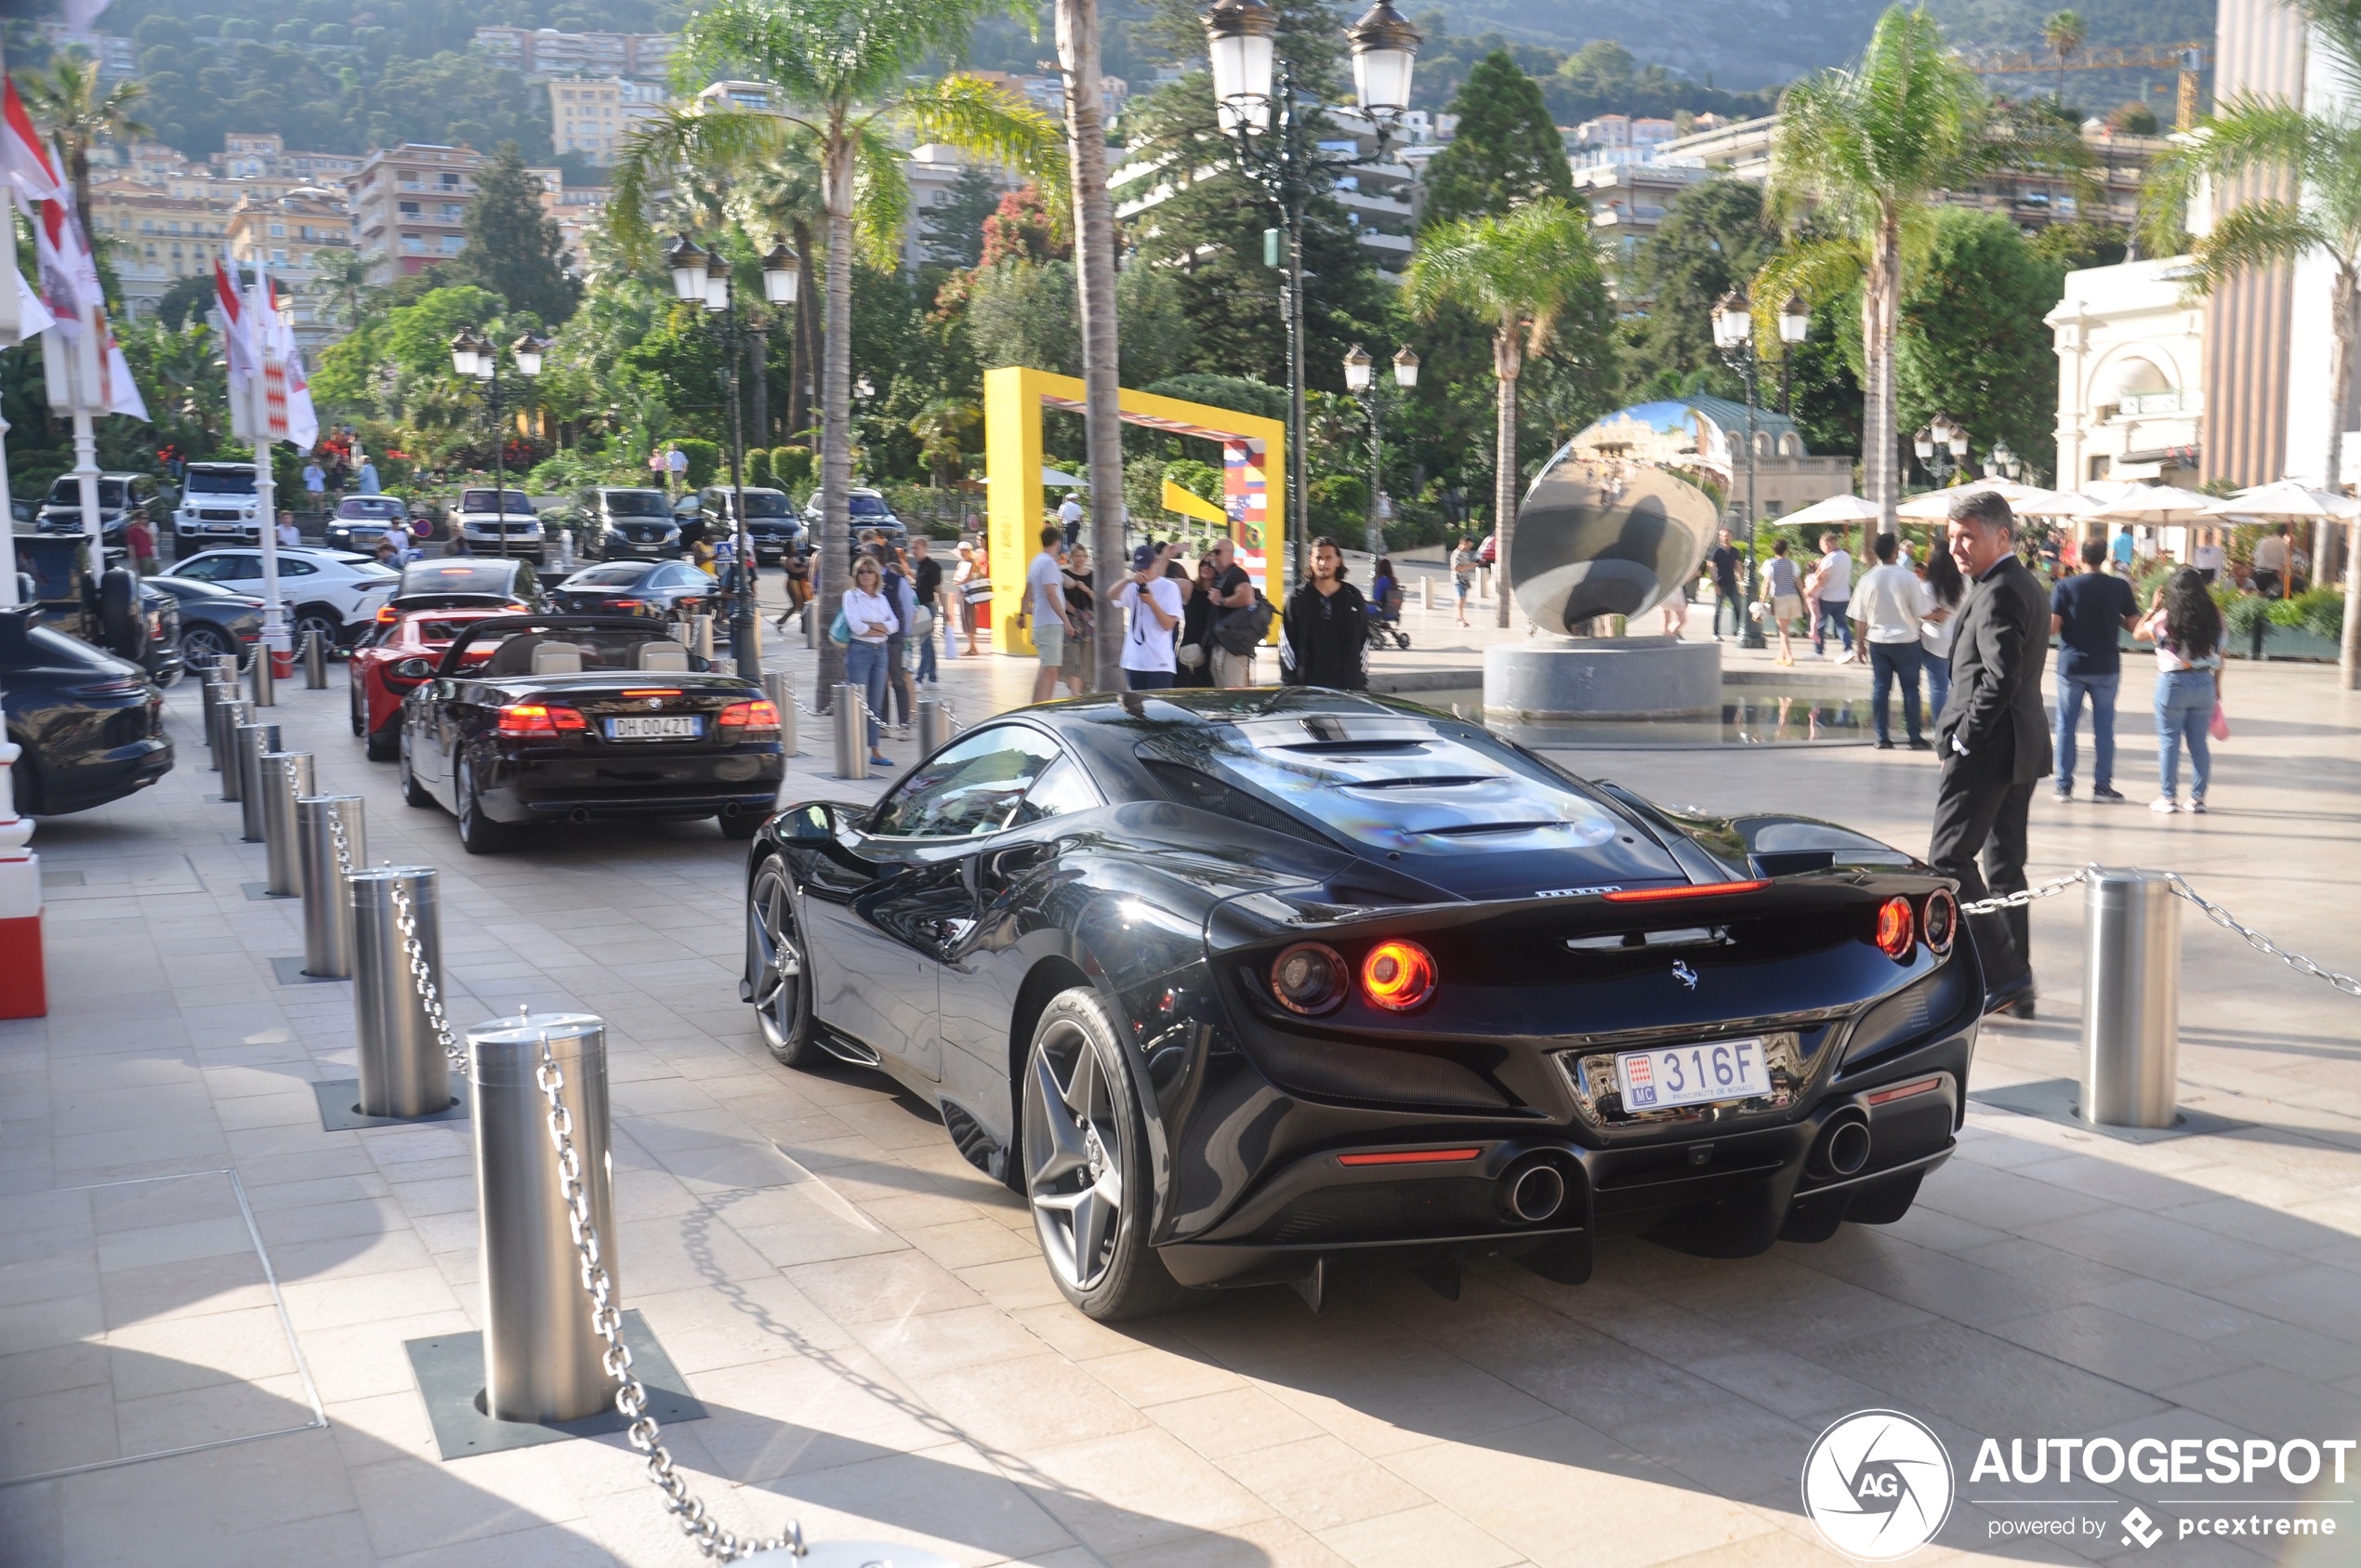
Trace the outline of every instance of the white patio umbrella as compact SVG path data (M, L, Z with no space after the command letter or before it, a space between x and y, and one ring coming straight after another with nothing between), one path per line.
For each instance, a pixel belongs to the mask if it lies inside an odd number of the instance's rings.
M1786 525L1844 527L1877 519L1880 515L1877 506L1851 494L1824 498L1796 512L1764 521Z
M2104 521L2163 526L2186 524L2204 515L2216 499L2202 494L2171 486L2138 486L2109 503L2084 515Z
M2309 489L2293 480L2281 479L2212 502L2204 508L2205 516L2289 522L2316 520L2324 519L2345 520L2361 514L2361 500Z
M1952 506L1962 496L1986 491L1997 493L2009 503L2013 511L2025 512L2028 504L2048 499L2052 492L2001 479L1985 479L1949 488L1933 490L1910 499L1897 507L1897 517L1913 521L1943 521L1949 518Z
M2076 519L2091 514L2106 503L2100 498L2083 492L2065 490L2052 493L2043 499L2013 507L2021 516L2055 519Z

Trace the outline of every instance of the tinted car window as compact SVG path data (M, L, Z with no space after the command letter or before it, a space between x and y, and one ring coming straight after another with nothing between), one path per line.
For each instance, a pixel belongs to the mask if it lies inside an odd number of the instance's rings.
M223 558L214 557L203 557L192 560L176 569L171 574L178 578L201 582L211 582L222 574Z
M336 517L347 519L383 520L398 520L404 516L403 504L396 498L376 496L345 498L337 505Z
M1101 803L1098 794L1082 770L1071 758L1060 757L1036 780L1025 795L1015 820L1020 824L1096 809Z
M509 595L519 580L518 563L492 561L472 562L443 560L412 562L401 574L400 593L476 593L496 595Z
M667 588L697 586L711 581L701 571L679 564L670 564L658 569L650 578L650 586Z
M599 567L578 573L569 580L574 586L607 586L627 585L638 581L643 570L640 566L627 563Z
M749 492L745 497L745 516L750 519L788 517L791 513L786 497L777 493Z
M218 565L214 573L214 580L220 581L253 579L259 580L263 574L259 558L242 556L220 557Z
M278 572L282 577L315 574L319 569L312 562L283 557L278 563Z
M1031 785L1060 755L1053 741L1021 724L991 727L957 742L913 772L879 808L871 832L884 837L958 837L996 831L1005 824Z
M854 517L881 518L891 516L890 511L881 497L854 494L848 497L850 515Z
M255 483L252 472L212 472L191 469L186 476L186 490L192 494L255 494Z
M54 482L47 500L49 505L77 506L80 498L79 481L71 474L59 477ZM98 485L99 506L103 508L118 508L125 505L125 486L121 480L100 480Z
M495 509L495 492L488 488L463 491L459 509L464 512L492 512ZM524 493L517 491L506 491L502 493L506 505L501 508L506 514L534 515L534 509Z
M663 492L649 491L613 491L605 493L605 506L610 514L619 517L644 517L662 518L668 514Z

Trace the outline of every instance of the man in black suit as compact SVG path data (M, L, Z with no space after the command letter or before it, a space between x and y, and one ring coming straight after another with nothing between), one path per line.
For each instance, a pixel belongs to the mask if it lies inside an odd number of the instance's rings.
M2029 807L2038 780L2051 772L2051 744L2041 692L2051 605L2038 579L2016 558L2013 514L1998 494L1981 490L1959 499L1947 523L1950 552L1971 587L1959 610L1951 655L1951 687L1934 733L1943 764L1929 859L1936 871L1958 879L1962 902L2025 889ZM2018 1017L2030 1019L2035 1009L2027 912L2019 907L2000 915L1972 917L1990 994Z

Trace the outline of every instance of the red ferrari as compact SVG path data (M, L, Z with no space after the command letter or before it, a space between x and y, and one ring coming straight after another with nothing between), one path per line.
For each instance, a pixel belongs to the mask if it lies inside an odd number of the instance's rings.
M427 679L458 632L473 621L515 613L512 605L440 608L402 611L389 607L355 645L348 664L352 732L364 740L367 758L376 761L395 760L400 744L400 708L408 692ZM467 658L481 662L495 651L492 643L468 652Z

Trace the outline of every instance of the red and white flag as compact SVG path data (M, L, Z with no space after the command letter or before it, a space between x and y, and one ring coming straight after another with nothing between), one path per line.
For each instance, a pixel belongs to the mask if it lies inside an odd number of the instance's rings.
M0 183L5 183L23 204L48 201L63 189L57 162L46 150L12 80L0 80Z
M272 280L265 282L270 303L267 359L278 361L284 390L284 428L274 430L306 452L318 442L319 426L290 312Z
M251 382L259 359L258 348L243 296L234 278L217 257L215 267L216 296L233 403L242 403L250 394Z
M34 221L39 290L46 307L56 319L59 332L70 341L80 337L86 306L99 308L104 296L94 263L73 216L70 197L62 189L40 204Z

